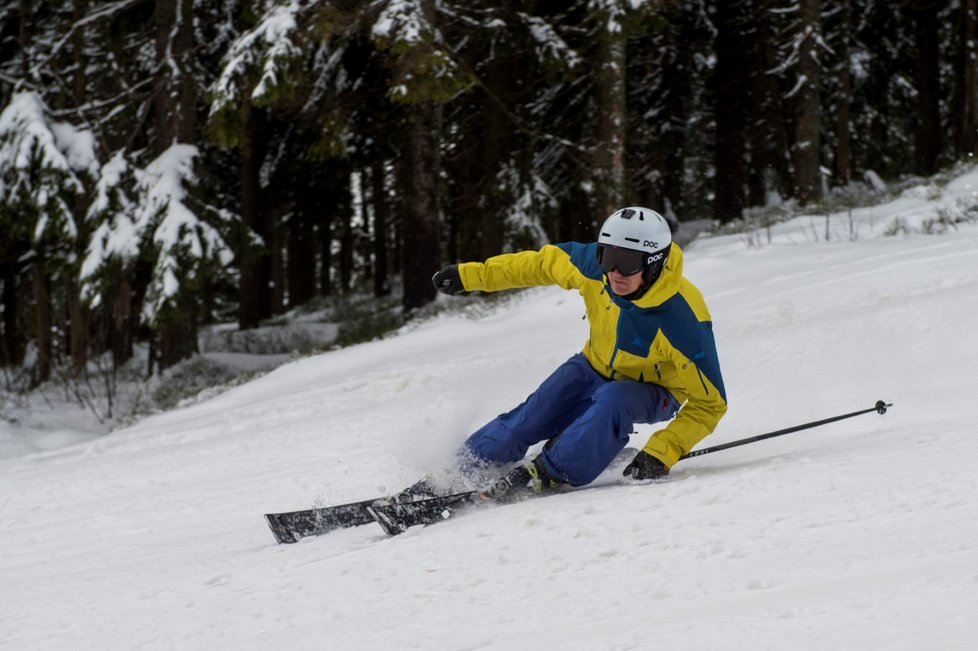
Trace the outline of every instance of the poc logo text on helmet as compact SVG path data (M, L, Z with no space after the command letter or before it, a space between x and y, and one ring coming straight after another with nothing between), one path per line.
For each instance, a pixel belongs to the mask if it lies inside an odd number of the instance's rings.
M645 240L642 246L645 247L649 247L653 249L658 250L659 246L658 242L653 241Z

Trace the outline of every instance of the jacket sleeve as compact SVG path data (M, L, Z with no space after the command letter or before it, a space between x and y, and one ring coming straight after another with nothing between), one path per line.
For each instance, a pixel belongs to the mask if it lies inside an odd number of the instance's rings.
M725 401L719 395L710 400L691 398L684 404L676 418L665 429L654 432L643 449L651 455L659 459L669 467L673 466L681 457L688 452L701 440L712 433L727 409Z
M665 428L654 433L642 449L671 467L705 437L712 433L727 410L727 404L722 380L719 376L719 368L714 354L711 366L717 370L710 374L718 385L713 383L696 363L674 350L673 361L679 371L676 376L677 386L666 386L681 402L685 401L676 417Z
M547 285L557 285L567 289L580 288L583 276L563 249L552 245L546 245L538 251L529 251L495 256L483 262L471 262L459 264L458 269L463 285L467 291L481 290L490 292L516 288Z

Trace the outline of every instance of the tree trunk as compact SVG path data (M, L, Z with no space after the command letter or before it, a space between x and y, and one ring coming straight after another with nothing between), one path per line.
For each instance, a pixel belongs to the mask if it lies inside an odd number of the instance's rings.
M80 373L85 371L88 359L89 335L89 312L87 307L81 299L77 280L72 276L65 280L63 290L65 291L70 323L70 349L73 368L74 372Z
M352 290L355 239L353 229L353 217L352 210L348 210L341 213L339 222L340 230L340 244L339 277L341 294L346 295Z
M450 206L449 240L447 244L447 259L452 262L484 259L483 234L486 219L483 202L486 186L485 179L495 171L495 160L491 166L484 156L485 141L487 136L486 111L490 109L490 100L480 103L473 98L463 98L462 102L472 102L465 110L470 116L460 124L458 137L460 142L454 194ZM487 83L491 86L493 68L490 64Z
M499 183L500 175L513 152L511 132L513 128L512 121L499 105L499 100L482 93L481 101L482 105L481 116L484 121L478 137L480 144L475 150L478 161L474 168L476 179L475 190L477 194L472 203L473 213L460 215L461 219L469 219L476 223L479 232L476 240L480 246L478 259L486 259L502 252L506 242L506 213L516 200L512 193L513 187L508 183ZM509 97L511 92L510 87L515 78L510 69L499 62L493 62L488 65L487 79L497 97Z
M798 75L794 97L796 121L795 138L792 151L794 164L796 197L803 204L818 199L821 193L820 160L820 101L819 94L820 74L819 53L820 25L820 0L800 0L798 30L795 36L798 46Z
M33 3L29 0L19 0L18 7L19 21L18 40L20 52L21 76L24 80L29 78L30 64L29 56L30 36L28 28L31 24L30 6Z
M163 77L162 86L156 97L155 125L158 135L155 147L159 154L175 142L195 143L197 138L197 122L196 111L197 91L193 71L195 52L193 16L193 0L157 0L155 4L156 56ZM176 64L178 71L172 71L172 63Z
M161 87L156 96L154 152L160 154L176 142L195 143L197 139L196 101L197 93L193 73L194 41L193 0L159 0L155 3L156 53L157 61L162 76ZM194 298L192 288L181 286L169 313L158 320L160 371L197 352L197 327L199 306Z
M978 0L962 0L958 15L958 56L954 63L955 75L955 85L953 103L952 135L957 158L962 159L976 153L978 142L978 109L975 104L978 100Z
M79 233L72 245L75 250L74 260L70 265L71 270L64 284L65 298L67 302L70 333L70 351L74 373L81 373L86 370L90 341L90 313L88 307L81 299L78 278L79 269L77 261L84 259L86 247L90 238L90 225L83 220L79 225ZM87 102L87 84L84 29L75 29L72 37L73 81L73 98L75 106L84 106ZM72 0L72 16L76 24L87 14L89 0ZM76 214L85 214L85 207L82 201L76 201Z
M588 203L588 196L578 183L568 190L568 195L559 203L557 240L562 242L573 241L585 242L595 239L597 235L597 227L605 220L607 216L595 218L590 211L583 209Z
M715 176L714 217L722 222L728 222L741 217L744 206L744 161L745 147L743 114L746 89L746 75L747 65L744 40L742 36L743 22L741 0L732 0L718 3L716 21L717 36L715 45L717 60L714 76L714 107L716 123L716 139L714 151Z
M625 134L627 125L626 114L626 30L609 31L606 27L608 17L600 12L597 19L602 20L598 42L598 66L597 81L598 95L597 140L594 153L595 211L602 219L622 207L625 199Z
M845 186L851 182L852 174L850 124L852 93L852 75L850 57L850 44L852 28L852 14L850 0L839 0L840 19L840 38L836 48L839 61L839 79L838 83L835 132L836 142L833 170L836 185Z
M333 264L332 245L332 221L333 215L332 211L325 210L317 229L320 267L319 268L319 294L322 296L332 296L332 268Z
M272 315L271 285L272 281L272 262L270 254L271 236L271 227L267 213L262 206L260 185L261 181L260 172L265 152L265 147L261 116L246 103L244 108L246 112L245 123L241 137L241 209L242 219L249 232L240 248L239 311L239 328L244 329L255 328ZM260 242L251 241L256 235Z
M650 172L654 170L662 179L658 182L649 183L646 205L661 212L684 216L690 213L688 202L688 184L685 178L690 150L690 132L698 127L690 127L693 97L700 92L694 85L689 70L695 67L695 55L679 42L681 38L673 29L664 30L662 50L675 52L674 59L661 54L653 58L651 65L660 67L663 88L667 88L672 99L665 102L654 129L656 135L652 136L652 156L649 162Z
M31 271L33 290L34 338L37 351L37 360L32 379L32 384L37 385L49 380L53 364L53 357L52 312L48 279L43 259L39 254L32 262Z
M196 299L191 291L184 290L179 293L174 311L170 314L164 314L161 319L161 326L159 330L159 346L158 355L159 367L161 371L172 366L198 351L197 338L198 325L197 320L199 309Z
M374 262L373 277L373 291L375 297L388 296L391 292L388 267L388 222L389 204L385 180L386 175L385 162L382 156L375 154L371 163L371 171L373 210L373 258Z
M915 165L917 174L932 175L937 171L941 149L940 100L939 75L940 77L938 6L944 3L931 0L917 0L912 7L915 25L915 42L917 50L917 87L918 117L916 121L915 144Z
M286 262L285 251L287 240L286 228L281 218L271 218L270 230L271 285L270 290L272 314L282 314L287 299L286 292L286 271L285 266Z
M776 47L777 32L771 0L759 0L755 5L753 20L752 48L751 96L749 126L748 130L750 157L748 177L748 203L753 206L767 205L773 193L784 196L786 190L785 185L789 177L787 128L785 122L778 77L771 72L778 66Z
M413 106L407 117L404 157L401 169L401 181L404 191L404 206L401 232L403 240L403 307L406 312L419 308L435 299L435 290L431 282L432 273L440 266L439 227L440 213L438 187L440 158L441 107L436 101L420 101Z
M119 368L133 356L133 325L131 316L132 310L132 286L127 274L120 270L118 276L120 281L114 285L110 308L111 312L111 339L110 343L113 359L113 368Z
M316 276L312 271L315 267L315 242L312 224L312 211L311 204L315 204L310 195L314 190L304 183L299 189L294 212L288 224L287 282L290 307L296 307L304 304L314 297Z
M506 237L506 212L514 204L510 183L499 183L504 164L513 153L512 140L512 121L500 105L501 98L513 96L512 86L514 79L511 68L501 61L492 60L486 52L487 60L484 67L483 80L486 91L464 100L466 117L459 127L460 146L454 175L457 179L452 199L447 251L449 260L481 260L499 254L504 248Z
M84 106L87 98L86 87L87 81L84 51L84 36L85 30L77 27L72 34L72 55L74 60L73 83L73 90L75 106ZM73 21L76 25L85 17L88 7L88 0L72 0L72 13Z
M22 364L24 351L23 344L23 334L20 324L20 295L18 289L19 279L17 271L16 257L8 254L6 260L0 261L0 283L2 283L3 329L3 336L0 351L0 364L12 366Z

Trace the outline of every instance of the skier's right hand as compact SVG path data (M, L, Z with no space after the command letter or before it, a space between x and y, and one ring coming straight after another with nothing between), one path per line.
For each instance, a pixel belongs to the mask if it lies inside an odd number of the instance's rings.
M663 477L669 473L669 468L657 458L641 449L632 460L625 468L622 475L636 480L657 479Z
M433 275L432 280L435 289L442 293L450 295L457 295L465 293L466 291L460 277L457 265L451 265Z

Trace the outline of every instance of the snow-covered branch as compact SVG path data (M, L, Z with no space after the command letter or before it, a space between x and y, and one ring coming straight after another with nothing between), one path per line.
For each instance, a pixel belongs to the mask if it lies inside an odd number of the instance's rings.
M300 0L292 0L271 7L257 25L236 40L225 57L221 73L210 89L213 96L209 114L215 115L229 106L246 100L259 103L284 81L283 66L301 53L301 46L296 42L298 18L304 7ZM257 80L252 88L250 84L251 77L257 70Z
M537 46L538 57L542 60L548 59L563 63L569 68L573 68L579 65L582 60L575 50L568 45L564 39L560 37L552 25L551 25L541 17L521 13L517 14L527 27Z
M9 104L0 115L0 202L7 204L28 202L37 208L38 218L32 229L33 240L40 240L52 229L54 234L74 239L78 230L74 215L65 200L65 191L80 193L85 190L80 174L94 176L97 172L94 138L91 132L77 129L70 124L50 121L48 109L38 95L32 92L22 92L13 96Z

